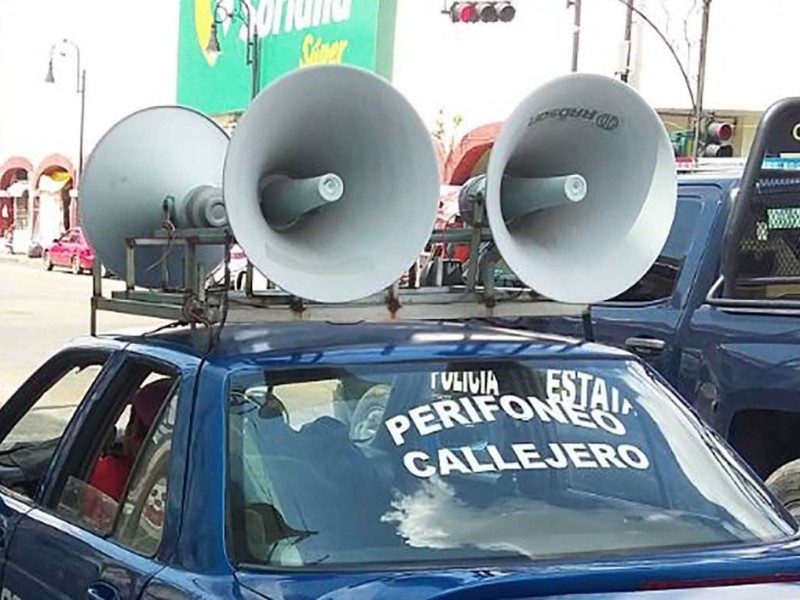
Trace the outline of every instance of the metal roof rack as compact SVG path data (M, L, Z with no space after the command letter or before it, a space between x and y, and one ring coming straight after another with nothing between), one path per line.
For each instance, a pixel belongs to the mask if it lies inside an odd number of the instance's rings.
M245 291L231 291L229 265L233 235L229 229L188 229L173 231L159 230L151 236L126 239L126 257L125 290L104 293L99 260L93 271L93 292L91 300L91 335L97 334L97 311L106 311L158 318L190 325L212 326L229 322L253 322L326 321L336 322L414 320L461 320L491 318L553 316L586 316L588 305L560 303L542 298L529 288L495 287L492 272L496 259L481 261L481 275L471 269L463 285L416 287L398 281L381 292L360 300L335 304L315 302L294 296L277 288L260 291L253 290L253 266L248 262ZM171 290L136 288L136 247L161 246L164 253L172 245L184 245L184 288ZM206 245L225 246L226 277L222 287L209 287L206 283L207 276L196 261L197 248ZM433 232L430 243L460 241L470 243L472 256L478 256L479 244L490 237L488 230L466 229ZM415 282L417 278L413 268L407 281Z

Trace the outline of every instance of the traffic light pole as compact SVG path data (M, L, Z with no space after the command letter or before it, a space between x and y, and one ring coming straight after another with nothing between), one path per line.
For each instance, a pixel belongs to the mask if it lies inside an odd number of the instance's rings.
M631 69L630 65L632 53L631 50L632 28L633 16L633 0L627 0L626 15L624 39L626 46L625 50L626 54L624 67L620 75L621 81L628 82Z
M574 7L574 21L573 38L572 57L571 72L577 72L578 68L578 64L580 40L581 18L582 0L567 0L567 7Z
M702 21L700 41L700 51L698 67L697 86L697 93L695 106L694 123L694 148L693 153L695 158L699 157L700 153L700 146L702 122L704 89L706 62L707 40L708 36L710 8L711 0L703 0L703 6Z

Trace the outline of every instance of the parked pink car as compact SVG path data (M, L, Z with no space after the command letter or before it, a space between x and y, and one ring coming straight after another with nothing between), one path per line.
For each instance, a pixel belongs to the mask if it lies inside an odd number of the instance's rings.
M46 247L42 255L45 267L49 272L54 266L69 267L74 274L79 274L85 271L90 271L93 267L95 255L93 250L86 240L81 228L73 228L68 230Z

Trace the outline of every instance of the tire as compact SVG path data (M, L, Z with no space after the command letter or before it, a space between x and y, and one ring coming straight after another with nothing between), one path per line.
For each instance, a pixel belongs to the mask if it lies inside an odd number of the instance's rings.
M80 275L83 271L80 264L80 260L78 256L73 256L71 263L71 272L75 275Z
M53 264L48 251L43 254L43 260L44 268L48 271L52 271L53 269Z
M768 486L788 510L796 519L800 519L800 459L785 464L771 474L765 482Z

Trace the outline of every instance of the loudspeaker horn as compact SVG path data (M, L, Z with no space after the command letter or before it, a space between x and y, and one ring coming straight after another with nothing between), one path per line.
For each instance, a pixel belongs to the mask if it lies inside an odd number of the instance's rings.
M672 148L665 127L657 114L630 86L601 75L574 74L552 80L529 95L505 122L491 152L486 174L486 209L494 240L505 262L523 282L545 297L558 301L574 303L593 303L613 298L635 284L655 262L666 241L675 212L677 177Z
M435 222L439 189L438 169L431 135L410 103L386 81L366 71L354 67L329 65L304 68L284 76L262 91L242 117L233 134L225 162L223 182L225 202L234 236L256 268L285 291L308 300L342 302L363 298L392 284L416 259L430 237Z
M103 265L121 277L126 271L126 238L151 236L164 226L165 217L178 229L198 227L222 227L228 223L222 195L222 170L229 139L227 134L213 121L199 112L181 106L156 106L132 113L111 127L96 145L86 164L80 184L80 219L86 235ZM163 260L163 246L141 246L136 249L136 285L159 288L166 267L168 289L184 286L183 246L176 244L169 248L167 258ZM196 260L208 273L224 259L224 250L213 246L199 246Z

